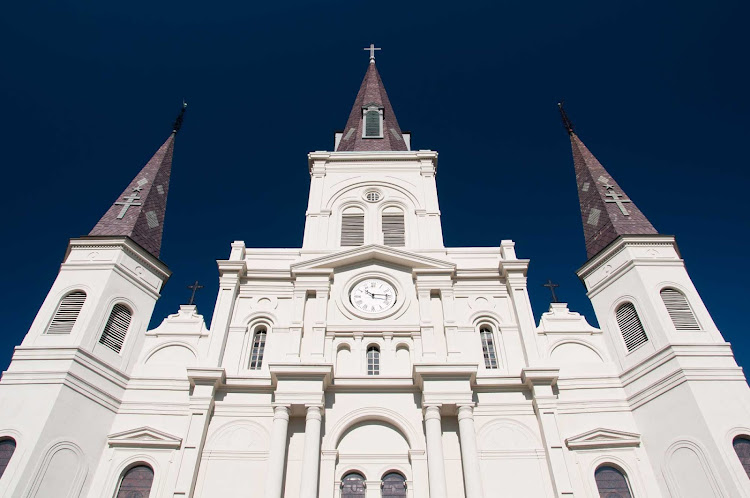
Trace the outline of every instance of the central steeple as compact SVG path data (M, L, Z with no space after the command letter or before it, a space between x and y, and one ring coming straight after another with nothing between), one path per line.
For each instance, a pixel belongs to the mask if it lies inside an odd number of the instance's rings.
M375 63L374 57L372 54L369 65L355 100L342 136L336 151L406 151L408 148Z

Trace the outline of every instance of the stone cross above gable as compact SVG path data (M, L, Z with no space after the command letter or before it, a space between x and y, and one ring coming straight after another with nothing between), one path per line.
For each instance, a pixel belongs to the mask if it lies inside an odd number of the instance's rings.
M551 293L552 301L553 303L557 303L559 302L555 292L555 288L559 287L559 284L554 284L549 278L547 283L543 284L543 286L549 288L549 289Z
M192 290L192 292L188 305L193 305L194 303L195 295L197 290L201 289L205 286L199 285L198 281L196 280L194 284L187 286L187 288Z
M375 61L375 53L376 49L377 51L381 50L381 48L377 48L371 43L370 47L362 49L370 51L370 61L373 62Z

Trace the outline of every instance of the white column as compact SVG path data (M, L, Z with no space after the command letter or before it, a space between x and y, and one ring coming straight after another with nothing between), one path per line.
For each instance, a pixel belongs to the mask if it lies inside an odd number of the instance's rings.
M473 415L473 407L470 405L459 405L458 410L458 416L459 432L463 470L464 474L464 482L466 493L466 498L483 498L481 477Z
M299 498L317 498L320 459L321 425L322 415L320 406L308 406L306 418L304 447L302 472L301 476Z
M271 437L271 446L269 454L266 481L265 498L281 498L283 483L284 469L286 457L287 438L290 413L289 406L282 405L274 407L274 419Z
M424 414L427 449L428 471L430 494L430 498L447 498L447 492L445 470L442 442L442 433L440 409L439 405L426 405Z

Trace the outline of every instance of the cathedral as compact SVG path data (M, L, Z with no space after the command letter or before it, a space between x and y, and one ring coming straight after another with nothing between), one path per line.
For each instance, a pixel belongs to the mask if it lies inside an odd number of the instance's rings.
M660 234L579 137L561 106L564 129L569 134L588 260L578 271L601 328L594 327L564 303L553 302L536 324L527 289L528 260L506 239L497 247L444 247L436 182L438 152L412 149L410 133L402 131L377 69L372 46L370 61L343 130L335 133L333 150L308 153L310 185L302 247L255 249L235 240L218 264L219 288L209 326L194 304L182 306L149 331L154 306L171 272L160 257L174 147L184 114L179 115L171 134L86 236L70 239L60 271L0 383L0 497L27 498L750 498L750 393L746 379L688 275L674 236Z

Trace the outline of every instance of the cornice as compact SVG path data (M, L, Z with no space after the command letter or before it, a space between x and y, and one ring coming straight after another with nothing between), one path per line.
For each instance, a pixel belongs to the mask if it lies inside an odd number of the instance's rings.
M120 249L137 262L151 271L151 272L162 280L164 285L171 275L171 272L165 263L151 254L130 238L121 236L112 237L100 236L84 236L70 239L64 258L66 262L70 253L74 249L88 250L91 249Z
M679 257L680 253L677 245L674 236L668 235L654 234L656 235L621 235L581 266L576 272L579 278L582 282L592 273L601 266L605 264L629 246L669 246L674 247Z

